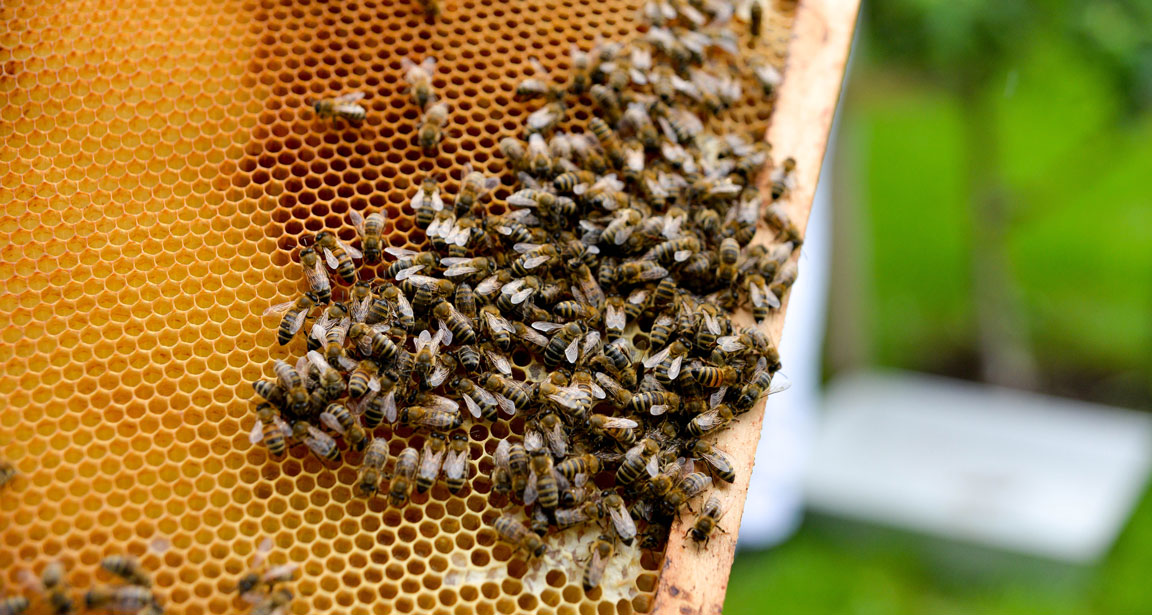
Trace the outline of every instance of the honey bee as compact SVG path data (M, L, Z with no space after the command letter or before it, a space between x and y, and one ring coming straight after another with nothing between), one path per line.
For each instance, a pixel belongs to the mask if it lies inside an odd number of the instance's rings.
M320 301L318 296L312 292L307 292L295 300L271 306L264 311L264 316L276 313L283 313L282 319L278 327L277 340L280 346L287 345L302 327L305 320L311 311Z
M0 488L2 488L10 483L17 476L18 472L16 468L12 463L5 460L0 460Z
M426 155L433 155L437 152L439 144L443 137L442 129L448 123L449 106L443 102L437 102L426 109L418 129L418 142Z
M499 147L504 156L509 162L509 166L515 171L520 172L527 171L528 167L528 161L527 152L524 143L514 137L504 137L499 143Z
M400 349L390 338L368 325L357 323L350 326L348 338L363 357L368 357L385 364L392 363L398 355Z
M278 458L283 456L286 450L286 438L292 435L291 429L286 422L281 419L278 411L271 404L263 403L258 406L256 412L257 420L250 435L250 440L253 445L263 441L270 454Z
M693 436L698 437L716 430L726 425L734 418L732 409L726 405L721 405L696 416L689 422L686 428L687 432Z
M422 310L428 309L436 303L438 299L447 297L454 293L456 287L451 281L422 275L412 275L404 280L401 284L406 293L413 295L412 307Z
M405 79L409 85L410 90L419 109L426 110L437 100L432 83L432 76L435 70L436 58L428 57L418 64L407 58L402 58L402 67L405 72Z
M529 457L528 453L522 444L512 444L508 450L508 456L507 460L510 476L512 488L515 494L521 497L528 485L530 472Z
M544 351L543 357L547 365L554 366L567 359L569 363L575 363L580 355L579 343L585 331L581 323L572 322L560 327L549 341Z
M541 557L547 550L546 545L540 537L532 532L516 519L505 514L493 520L493 526L501 539L515 546L517 551L522 549L528 553L530 557Z
M416 340L415 345L416 352L414 370L418 376L418 380L425 379L429 374L433 366L433 362L436 358L439 352L440 344L444 337L445 329L438 329L435 335L430 334L426 328L419 335Z
M526 130L529 134L546 132L565 119L566 115L566 106L561 98L556 97L539 109L530 114L527 118L525 124Z
M356 368L349 377L348 386L348 393L350 398L359 398L365 395L370 390L377 392L381 390L381 386L378 378L379 368L378 364L374 361L370 360L363 360L358 363Z
M469 441L467 435L457 433L452 436L449 449L445 457L443 465L446 485L451 493L458 493L465 484L468 474L468 464L470 457Z
M677 486L663 496L663 504L670 511L677 511L692 498L706 490L712 483L712 478L706 474L698 472L692 472L683 478Z
M543 507L549 510L554 510L560 503L560 482L555 471L551 455L547 451L539 450L531 453L529 478L523 496L524 504L529 505L537 501Z
M777 68L759 56L752 56L748 62L751 71L757 82L760 85L765 96L772 96L783 82L783 75Z
M789 261L784 264L777 273L769 289L781 302L785 294L794 283L797 276L797 265L793 262Z
M63 566L58 562L52 562L45 567L41 575L40 584L55 615L69 615L75 611L74 603L68 592L68 587L65 581L65 572Z
M427 428L438 431L445 431L457 428L462 424L463 420L459 413L454 413L443 410L421 406L408 406L400 411L400 424Z
M88 610L98 609L106 607L117 613L137 613L154 604L154 597L152 592L149 588L137 585L123 585L114 587L104 586L97 586L88 590L85 595L85 605Z
M379 213L371 213L365 218L358 211L352 210L350 214L350 218L360 234L365 262L374 263L380 261L382 244L382 234L386 219Z
M670 262L681 263L687 260L701 249L700 241L693 236L680 239L665 241L651 249L643 258L654 260L662 264L669 264Z
M514 415L518 408L524 408L530 405L531 401L527 393L512 380L491 372L484 381L484 388L495 396L498 404L508 415Z
M712 495L707 500L693 525L687 531L685 535L690 536L697 543L703 542L705 547L716 529L724 531L718 524L724 513L718 496Z
M340 453L333 438L305 421L298 421L292 424L293 436L296 440L304 443L310 451L318 457L326 461L339 462L341 458Z
M326 230L316 234L314 241L322 250L328 266L336 271L340 278L347 284L353 284L357 279L356 269L352 259L361 259L363 255L357 249L347 245L340 241L335 234Z
M433 316L442 322L448 331L450 331L455 342L459 344L473 344L476 340L476 335L470 323L452 304L445 300L441 300L433 310ZM446 343L452 343L451 339Z
M569 458L555 464L554 468L557 474L571 481L575 480L577 476L582 474L592 476L600 472L601 467L601 463L599 458L592 454L585 454L578 456Z
M500 313L496 307L491 305L487 305L480 308L480 320L481 328L493 341L498 347L506 349L510 347L512 339L513 327Z
M589 501L575 507L566 509L558 509L554 511L554 517L557 525L560 529L564 529L596 520L602 519L602 508L599 502L595 501Z
M456 207L458 211L462 210L466 211L471 210L478 201L498 186L501 181L496 177L487 177L480 172L473 170L470 164L466 167L459 194L456 199Z
M682 374L683 378L693 381L707 388L729 387L738 383L742 377L740 371L730 366L717 367L715 366L697 365L691 367Z
M334 118L341 118L351 123L358 123L366 119L366 109L357 102L365 97L365 92L352 92L332 98L318 100L313 103L313 109L316 116L323 119Z
M399 453L390 483L389 496L390 505L396 508L403 507L407 501L413 485L413 481L419 468L420 454L414 447L406 447Z
M591 63L590 56L573 43L570 48L570 72L569 91L574 94L583 94L588 88L590 77L589 73Z
M464 257L450 257L442 259L441 263L448 266L443 273L447 277L455 277L466 276L465 279L483 276L494 271L496 264L493 260L485 257L466 258Z
M614 554L614 543L606 536L601 536L592 543L590 558L583 572L582 581L585 591L590 591L599 586L608 562Z
M511 466L510 461L511 444L506 440L501 440L498 444L493 456L493 467L491 473L491 479L494 493L507 494L513 489Z
M623 498L615 492L608 491L602 499L602 506L607 513L616 536L626 545L631 545L637 534L637 529L633 518L626 507Z
M534 77L530 77L521 81L516 87L515 94L521 98L528 99L538 98L550 95L555 89L552 85L541 79ZM543 76L547 74L547 69L534 57L529 57L528 61L534 73Z
M439 0L421 0L421 4L427 17L433 19L439 16L441 11Z
M644 367L650 369L655 368L657 380L665 384L678 378L684 357L688 354L689 348L682 342L677 340L656 354L644 360Z
M654 261L632 261L620 265L616 270L616 283L619 285L631 285L650 281L659 280L668 276L669 272Z
M729 483L733 483L736 477L734 464L730 456L725 452L701 440L697 440L692 449L692 454L703 460L718 478Z
M273 368L280 386L285 391L286 403L286 409L292 413L299 414L306 410L309 404L309 398L307 390L304 386L302 377L295 367L281 360L275 360ZM262 385L266 392L271 391L271 387Z
M542 135L538 133L529 134L527 155L528 159L528 171L537 177L544 178L552 176L553 161L550 156L549 149Z
M756 43L761 35L764 12L764 7L760 0L751 0L749 7L749 30L751 37L749 43L749 47L755 47Z
M635 429L640 425L635 420L618 417L611 417L600 414L592 414L587 421L589 429L598 436L609 438L623 445L632 445L636 439Z
M428 176L423 181L420 188L412 198L410 205L416 215L416 226L423 229L428 228L437 214L445 210L445 205L440 194L439 182L434 176ZM386 277L395 277L394 273Z
M101 562L101 568L123 579L130 584L146 588L151 587L151 578L140 566L136 559L129 556L115 555L106 557Z
M644 438L626 452L616 472L616 483L622 485L635 484L645 473L650 477L655 476L659 470L656 456L659 452L659 448L656 442L649 438Z
M439 475L447 448L447 439L442 433L432 432L425 441L416 478L416 489L418 493L423 493L432 487Z
M316 304L327 304L331 299L331 284L327 273L322 265L318 254L312 247L302 248L300 255L300 259L304 275L310 291L316 295Z
M369 497L377 493L389 453L387 441L381 438L375 438L367 447L357 479L357 488L360 494Z
M537 423L544 440L547 444L553 455L559 458L566 456L568 452L568 436L560 419L556 414L549 413L541 417Z
M608 160L613 168L622 169L625 165L625 153L620 138L607 122L597 117L593 117L589 119L588 128L596 138L606 155Z
M357 419L344 405L337 403L331 403L319 416L322 423L330 429L340 434L353 450L360 451L364 449L370 438Z
M26 611L29 606L29 602L27 598L20 596L12 596L6 598L0 599L0 615L20 615Z
M251 611L252 615L285 615L288 611L293 597L291 592L284 588L277 588L264 597L260 602L253 606Z

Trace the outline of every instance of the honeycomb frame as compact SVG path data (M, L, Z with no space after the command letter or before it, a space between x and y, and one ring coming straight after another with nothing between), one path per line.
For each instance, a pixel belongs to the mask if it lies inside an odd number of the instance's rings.
M0 337L0 457L13 461L21 474L0 496L0 585L8 594L22 592L20 572L62 561L75 588L109 580L97 562L110 553L138 555L171 612L220 614L239 608L233 588L263 536L275 538L274 562L301 562L292 612L601 613L649 610L657 590L660 561L649 557L635 597L620 603L597 601L568 578L532 594L515 577L445 588L444 578L459 548L504 565L511 556L481 521L491 510L485 494L472 487L456 498L436 490L399 512L351 495L355 466L328 469L298 447L280 464L246 441L252 418L246 383L264 374L271 358L300 355L299 347L275 348L274 322L259 316L264 307L298 291L300 283L293 252L302 234L326 228L353 240L347 209L371 206L387 213L390 245L413 245L420 240L406 204L424 174L441 173L446 194L456 193L463 163L502 173L496 141L515 132L533 106L513 101L512 92L534 54L552 68L565 67L569 41L587 48L599 37L630 36L637 2L608 2L589 8L570 2L528 2L489 9L474 1L446 2L441 20L428 22L417 5L359 2L342 5L246 0L200 0L177 6L122 0L112 3L77 0L53 3L32 1L0 8L0 139ZM404 94L399 57L437 56L436 89L453 107L444 145L434 162L412 154L417 113ZM369 120L358 130L321 125L307 110L307 99L356 88L368 91ZM494 441L488 433L472 435L473 477L483 476ZM733 124L765 123L768 108L752 106L724 120ZM787 7L768 15L786 38ZM497 190L490 209L498 213L508 185ZM787 38L769 41L781 60ZM491 433L517 429L497 422Z

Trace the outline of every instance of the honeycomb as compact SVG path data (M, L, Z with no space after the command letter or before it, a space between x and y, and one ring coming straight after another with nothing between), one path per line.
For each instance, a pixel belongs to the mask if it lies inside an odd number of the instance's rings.
M498 511L488 503L486 476L497 440L524 428L518 421L471 427L472 485L453 497L440 485L399 511L352 495L356 462L328 468L298 447L280 464L246 439L253 420L248 382L264 375L271 360L302 355L303 340L277 348L274 318L261 318L264 308L298 292L302 282L293 257L302 237L327 228L349 242L356 237L347 212L371 208L387 214L386 239L393 246L418 247L423 240L407 204L424 175L439 174L446 194L456 194L464 164L507 178L488 209L501 214L511 181L495 145L515 133L538 103L518 103L512 93L535 57L552 71L567 71L569 46L634 35L639 1L444 2L438 20L427 21L417 3L196 0L171 4L133 0L29 0L0 7L0 284L0 458L11 460L22 474L0 494L0 579L7 596L22 592L21 573L60 560L74 588L110 580L97 566L106 554L129 553L140 557L170 613L232 613L243 607L232 591L264 537L274 538L273 563L299 562L292 613L625 613L650 610L663 553L635 553L643 570L609 572L620 582L585 593L577 577L559 570L531 570L483 523ZM418 113L405 90L401 58L419 59L436 57L435 88L452 110L439 156L426 159L414 142ZM309 101L353 89L365 91L368 119L358 128L313 118ZM730 126L764 128L772 104L746 83L746 101L717 120ZM782 65L792 7L769 9L762 46ZM397 428L394 455L412 434ZM587 120L588 109L576 107L571 122ZM47 613L37 601L30 613Z

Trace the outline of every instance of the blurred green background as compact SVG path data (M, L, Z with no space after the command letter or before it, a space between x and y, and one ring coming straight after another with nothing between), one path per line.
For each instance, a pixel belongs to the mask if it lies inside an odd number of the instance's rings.
M1152 410L1152 0L1039 1L921 0L867 0L862 7L850 76L844 94L834 178L834 248L825 377L862 367L894 367L1012 386L1132 408ZM1103 565L1090 570L1053 570L1045 564L1015 563L1003 569L972 565L916 537L845 528L836 522L809 518L791 541L766 552L743 552L736 558L725 613L969 614L1099 614L1152 612L1152 498L1146 497Z

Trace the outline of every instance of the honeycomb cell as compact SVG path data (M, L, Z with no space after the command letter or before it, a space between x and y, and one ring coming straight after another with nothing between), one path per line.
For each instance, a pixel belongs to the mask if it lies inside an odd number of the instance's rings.
M613 0L586 6L563 0L536 0L493 6L471 0L448 2L436 22L423 18L416 3L211 0L189 3L77 2L28 4L0 14L0 54L7 57L0 118L0 281L0 364L0 458L11 459L23 474L0 501L0 563L7 588L21 587L18 568L39 569L56 557L66 561L73 586L109 580L95 569L103 555L128 552L143 558L166 602L189 614L234 612L229 589L265 536L275 538L274 560L301 563L294 612L629 613L650 608L662 553L643 552L629 594L584 593L577 578L557 569L537 580L482 521L497 516L483 477L456 496L438 487L400 511L350 496L354 473L320 463L298 447L279 465L248 443L250 382L271 359L301 355L300 341L280 349L263 308L300 288L295 253L321 228L354 239L348 211L380 210L387 215L386 242L415 249L424 241L407 204L426 175L439 174L446 195L458 193L463 165L508 174L495 144L518 133L531 106L513 96L532 54L551 70L569 69L568 45L633 34L640 0ZM430 56L438 59L433 85L453 109L440 156L425 160L413 140L419 117L406 91L400 59ZM360 128L316 120L308 103L317 97L363 89L370 115ZM763 129L772 105L747 86L746 100L716 118L723 129ZM497 439L523 433L523 423L472 427L475 470L487 473ZM791 16L769 12L772 51L781 62ZM501 187L487 209L502 214L509 189ZM398 429L391 453L420 439ZM503 584L488 579L500 568L512 574ZM163 554L153 551L157 537L172 545ZM578 126L589 114L578 107L572 112ZM531 357L515 355L516 366L527 367Z

